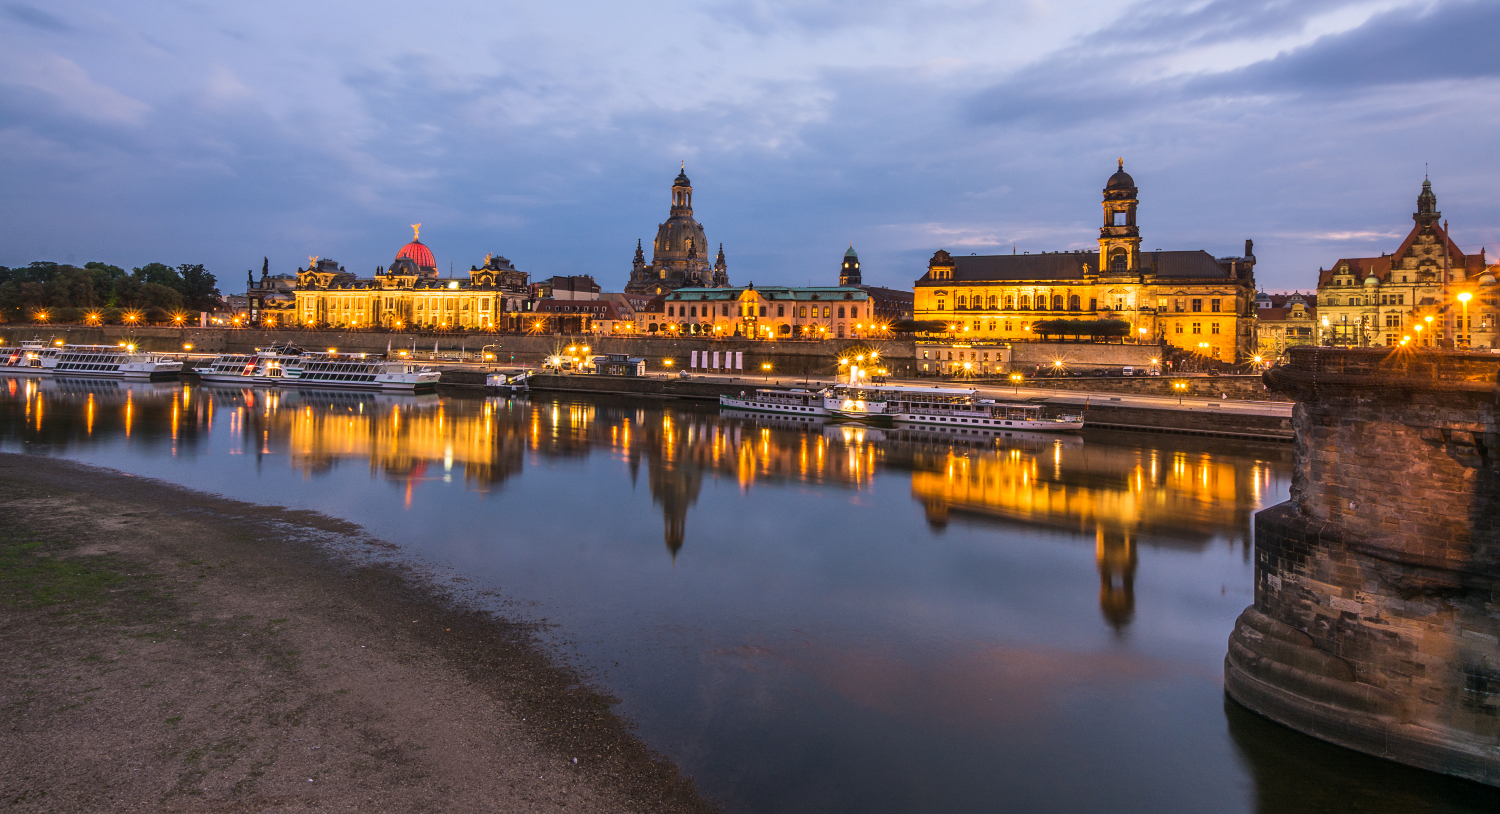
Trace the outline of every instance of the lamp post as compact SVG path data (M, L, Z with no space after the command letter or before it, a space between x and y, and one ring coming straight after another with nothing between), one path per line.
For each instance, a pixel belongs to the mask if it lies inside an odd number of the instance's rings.
M1463 346L1466 350L1469 346L1469 328L1467 316L1467 306L1472 297L1471 292L1460 292L1457 297L1461 304L1462 308L1460 331L1463 338Z
M1009 377L1014 387L1014 393L1018 395L1019 389L1019 385L1024 377L1019 373L1011 373Z

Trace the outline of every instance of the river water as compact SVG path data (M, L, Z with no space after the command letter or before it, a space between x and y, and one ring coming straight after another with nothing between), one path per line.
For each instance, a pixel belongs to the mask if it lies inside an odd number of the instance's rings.
M997 439L761 418L691 403L539 394L522 399L385 395L0 377L0 450L65 457L253 502L311 509L359 523L409 556L507 598L507 611L550 622L555 643L617 697L647 743L669 756L731 812L1494 812L1500 793L1330 747L1265 721L1223 699L1222 662L1233 620L1252 599L1251 522L1255 510L1287 499L1290 446L1120 433Z

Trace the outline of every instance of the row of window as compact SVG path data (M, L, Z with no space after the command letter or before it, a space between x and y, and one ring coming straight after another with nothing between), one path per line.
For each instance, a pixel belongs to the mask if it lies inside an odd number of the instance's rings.
M651 322L646 325L646 332L651 333L669 333L674 331L680 334L709 334L713 332L712 326L696 323L661 323ZM810 337L829 336L817 326L801 326L801 331L804 338ZM782 322L773 329L776 334L782 336L791 336L794 332L794 326ZM838 324L833 335L843 339L846 335L846 328L845 324Z
M107 371L117 371L119 367L119 361L112 363L85 363L61 362L57 365L57 369L62 370Z
M681 316L700 317L699 306L693 305L688 306L667 304L667 316ZM849 306L847 316L845 306L838 306L836 310L837 318L860 318L860 310L859 306ZM747 318L758 315L752 310L757 307L747 305L739 307L739 316ZM795 318L809 318L809 306L796 306L795 311ZM822 307L822 318L833 318L834 308L826 305ZM775 317L786 317L786 305L777 303ZM705 317L713 316L714 306L703 305L701 315ZM726 303L720 307L720 316L730 317L730 306ZM767 305L759 305L758 317L769 317ZM811 318L818 318L818 306L811 306Z
M955 301L955 310L1029 310L1078 311L1083 310L1080 295L1071 295L1065 299L1063 295L1051 295L1050 303L1047 295L1039 294L1034 297L1025 294L1017 296L1007 295L1002 298L997 295L983 297L976 295L972 299L960 294ZM1175 312L1203 312L1205 299L1201 298L1172 298L1170 305ZM1222 312L1222 298L1209 298L1208 303L1210 313ZM1113 310L1119 311L1126 310L1126 299L1118 296L1114 301ZM1089 298L1087 311L1098 311L1100 307L1098 298ZM946 309L945 299L937 298L935 310L941 311ZM1160 307L1165 309L1169 306L1168 298L1160 298Z
M304 371L299 378L303 380L332 381L369 382L373 382L376 378L374 374L340 374L316 372L312 373Z

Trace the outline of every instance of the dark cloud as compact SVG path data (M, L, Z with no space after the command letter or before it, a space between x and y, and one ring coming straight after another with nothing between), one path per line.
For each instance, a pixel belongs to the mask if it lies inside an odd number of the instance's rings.
M1304 47L1237 70L1191 82L1186 89L1189 94L1214 92L1277 93L1354 89L1438 81L1500 76L1500 50L1495 47L1495 33L1500 30L1500 4L1489 2L1449 2L1428 10L1400 9L1379 15L1352 31L1324 37Z
M31 26L53 32L62 33L72 31L73 27L54 15L29 5L18 3L10 3L5 5L4 10L7 15L16 20Z
M1152 57L1179 46L1280 32L1299 30L1312 12L1291 13L1280 0L1266 0L1256 3L1215 2L1183 13L1147 12L1143 18L1089 36L1083 44L1053 56L969 97L963 108L976 123L1059 126L1104 120L1135 121L1146 115L1159 116L1173 106L1223 102L1237 98L1346 92L1394 85L1500 76L1500 50L1492 47L1493 32L1500 28L1500 4L1485 2L1449 2L1429 8L1402 8L1377 15L1352 30L1323 37L1290 51L1234 70L1136 80ZM1344 3L1307 3L1319 12ZM1101 47L1111 41L1119 47Z

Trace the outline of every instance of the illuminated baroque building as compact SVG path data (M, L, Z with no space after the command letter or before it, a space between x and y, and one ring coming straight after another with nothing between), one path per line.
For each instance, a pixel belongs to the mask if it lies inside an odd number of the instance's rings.
M649 310L638 314L638 329L646 334L695 335L768 339L824 339L869 336L882 333L874 316L869 294L858 287L756 287L752 284L745 287L706 288L683 288L664 297L661 311Z
M488 255L481 266L472 266L466 279L440 279L432 251L418 239L420 224L415 224L413 240L401 248L388 269L377 268L373 278L358 278L331 259L311 257L307 268L298 268L295 290L295 318L303 325L346 327L429 328L516 328L528 301L528 275L502 256Z
M1329 269L1320 269L1317 289L1318 343L1348 346L1399 345L1404 337L1415 346L1493 348L1496 343L1497 267L1487 265L1483 247L1477 255L1464 253L1449 235L1428 180L1424 180L1412 229L1394 253L1377 257L1340 259Z
M1225 362L1241 361L1254 353L1255 339L1253 256L1251 240L1245 242L1245 256L1216 258L1205 251L1143 251L1137 219L1138 188L1121 163L1103 189L1103 221L1096 250L957 257L939 249L930 260L927 273L915 283L915 319L942 322L952 331L978 341L1011 341L1035 339L1031 325L1039 320L1125 320L1132 339L1163 343Z
M675 179L671 190L672 202L667 221L660 224L653 245L652 263L646 264L642 245L638 242L628 282L624 289L626 293L658 296L686 287L720 288L729 286L725 256L721 243L715 260L711 264L707 255L709 245L703 227L693 218L692 187L684 168Z

